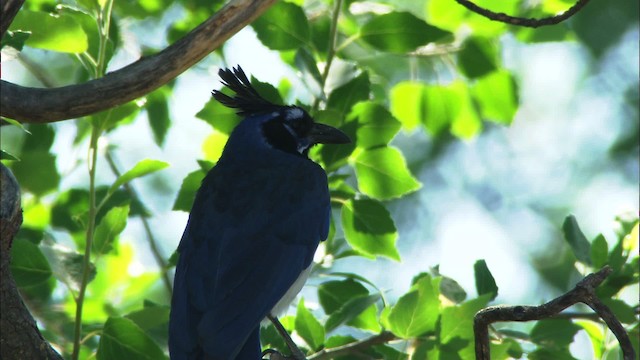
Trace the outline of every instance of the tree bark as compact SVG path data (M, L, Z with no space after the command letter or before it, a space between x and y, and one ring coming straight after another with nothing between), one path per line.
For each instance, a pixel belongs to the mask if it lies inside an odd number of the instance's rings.
M43 337L37 327L36 323L23 302L11 273L10 266L10 254L12 242L22 223L22 210L20 204L20 191L19 186L12 173L0 162L0 291L0 358L4 360L43 359L56 359L62 360L61 356L55 351Z

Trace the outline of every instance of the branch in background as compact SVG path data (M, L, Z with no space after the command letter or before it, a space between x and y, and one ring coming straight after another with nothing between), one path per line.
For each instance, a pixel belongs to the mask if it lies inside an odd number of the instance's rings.
M624 360L635 360L635 353L632 344L623 326L613 313L596 295L595 290L613 270L609 266L605 266L602 270L587 276L578 283L573 289L559 297L539 306L492 306L479 311L474 317L474 327L476 359L481 360L490 360L490 343L488 326L494 322L515 321L530 321L553 317L565 309L577 303L584 303L593 309L605 322L617 338L623 353Z
M0 79L0 115L26 123L46 123L85 116L123 104L145 95L172 80L219 47L229 38L263 13L276 0L232 0L216 13L183 38L157 54L143 58L119 70L109 73L104 77L81 84L67 86L51 89L24 87Z
M554 25L566 20L577 13L579 11L587 4L589 0L579 0L570 8L565 12L558 15L539 19L531 18L516 17L501 13L497 13L481 7L470 1L466 0L454 0L457 2L472 11L491 20L506 23L511 25L536 28L543 26Z
M23 0L6 0L1 3L0 8L2 15L0 18L0 38L2 38L8 29L13 20L25 1Z
M21 298L12 275L10 267L10 256L12 242L22 223L22 210L20 204L20 191L19 186L14 177L5 165L0 163L0 214L0 314L0 358L6 360L35 359L63 360L61 356L48 344L39 331L35 321L29 312Z
M384 331L379 334L372 336L372 337L331 349L323 349L316 353L308 357L308 360L317 360L332 359L339 356L345 356L351 354L356 354L368 349L375 345L384 344L398 339L394 334L388 331Z
M157 241L151 230L148 219L142 214L141 219L151 251L158 266L165 288L168 293L169 297L171 297L172 291L172 287L168 272L167 274L168 267L167 263L158 246ZM106 151L106 158L109 165L116 178L120 176L121 174L110 151ZM122 186L132 199L136 199L141 202L140 198L137 193L129 183L126 183Z

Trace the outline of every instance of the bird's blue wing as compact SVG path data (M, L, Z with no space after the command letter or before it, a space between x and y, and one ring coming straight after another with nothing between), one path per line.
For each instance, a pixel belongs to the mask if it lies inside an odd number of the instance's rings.
M250 336L255 337L254 330L293 283L302 271L310 265L318 243L326 238L330 211L326 175L319 166L305 159L299 159L304 161L289 162L278 166L277 162L265 161L269 166L258 164L250 169L218 166L212 170L204 181L195 202L179 248L180 256L176 271L170 329L170 346L173 358L175 352L197 354L201 349L219 359L234 359Z

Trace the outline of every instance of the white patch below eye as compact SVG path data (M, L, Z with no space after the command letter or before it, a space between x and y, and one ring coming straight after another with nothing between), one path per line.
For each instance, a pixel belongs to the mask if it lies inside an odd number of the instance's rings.
M290 108L285 111L285 119L287 120L300 119L304 117L304 113L303 113L302 109L295 107L291 108Z

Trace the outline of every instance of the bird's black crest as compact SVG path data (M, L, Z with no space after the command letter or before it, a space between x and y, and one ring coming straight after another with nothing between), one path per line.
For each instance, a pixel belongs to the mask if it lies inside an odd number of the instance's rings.
M238 66L231 69L220 69L218 74L222 80L222 84L228 87L235 92L235 96L231 97L217 90L212 90L212 96L222 104L228 107L236 109L237 115L245 116L263 113L275 110L281 107L266 100L255 90L241 67Z

